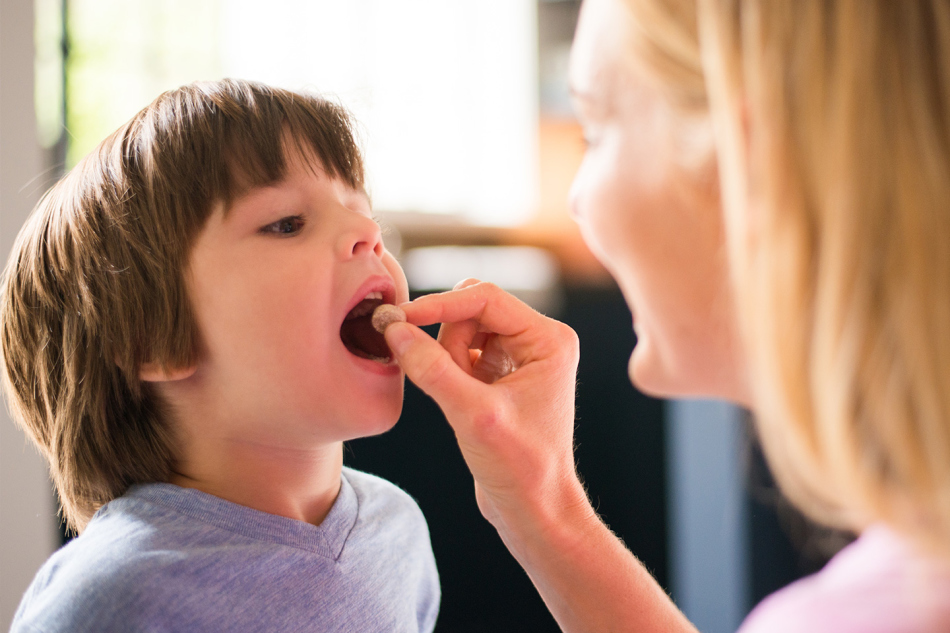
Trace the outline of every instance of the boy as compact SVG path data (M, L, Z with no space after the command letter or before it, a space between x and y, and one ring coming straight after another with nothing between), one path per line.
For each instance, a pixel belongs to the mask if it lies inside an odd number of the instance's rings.
M189 85L163 95L100 145L45 196L19 236L1 286L0 317L6 393L15 418L48 460L66 523L80 535L54 555L38 573L16 613L13 631L430 631L440 602L438 580L424 517L410 497L388 482L342 467L342 442L391 429L401 410L403 376L368 316L377 304L408 301L406 280L394 259L385 251L363 187L363 164L345 111L324 100L240 80Z

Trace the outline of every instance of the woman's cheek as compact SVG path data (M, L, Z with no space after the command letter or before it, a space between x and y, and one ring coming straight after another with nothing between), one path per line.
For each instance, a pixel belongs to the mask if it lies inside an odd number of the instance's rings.
M586 240L594 253L615 277L626 255L617 245L624 242L624 233L627 229L627 223L622 216L630 210L623 208L622 201L616 196L610 182L601 181L592 189L582 228Z
M582 226L585 215L584 210L588 176L590 160L590 154L588 150L585 154L572 182L569 193L569 209L572 219L577 223Z

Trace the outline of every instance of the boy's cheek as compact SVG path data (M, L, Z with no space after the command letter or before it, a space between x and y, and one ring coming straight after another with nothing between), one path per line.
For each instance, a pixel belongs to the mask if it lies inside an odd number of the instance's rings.
M396 305L409 301L408 283L405 275L401 267L391 253L385 251L382 259L396 286Z

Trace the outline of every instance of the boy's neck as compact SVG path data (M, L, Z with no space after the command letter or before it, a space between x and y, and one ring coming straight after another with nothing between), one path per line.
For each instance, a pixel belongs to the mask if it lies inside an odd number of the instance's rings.
M342 442L336 442L314 448L300 449L274 448L246 442L203 438L189 444L189 454L177 464L169 482L178 486L197 489L234 503L265 512L318 525L324 520L334 503L340 490L342 465Z

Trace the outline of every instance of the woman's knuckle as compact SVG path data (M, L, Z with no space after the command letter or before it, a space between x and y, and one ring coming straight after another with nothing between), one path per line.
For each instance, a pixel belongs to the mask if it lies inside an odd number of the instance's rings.
M480 279L470 277L464 279L460 281L454 286L453 290L457 290L465 288L476 285L482 283Z
M478 285L481 291L489 295L495 296L504 292L499 286L492 282L486 281L480 281Z
M568 325L561 322L556 322L558 325L558 333L561 340L566 344L573 348L579 348L579 338L575 330Z
M565 339L567 343L568 350L572 357L579 357L580 349L580 342L579 337L575 331L568 326L565 326Z
M571 357L579 354L579 339L575 331L569 326L555 320L549 319L550 328L545 330L545 334L538 337L536 348L543 357Z
M448 370L451 359L447 353L434 354L423 367L419 377L420 382L428 385L436 383L443 377Z
M473 425L480 436L486 439L496 436L504 426L506 416L503 408L497 403L488 401L473 415Z

